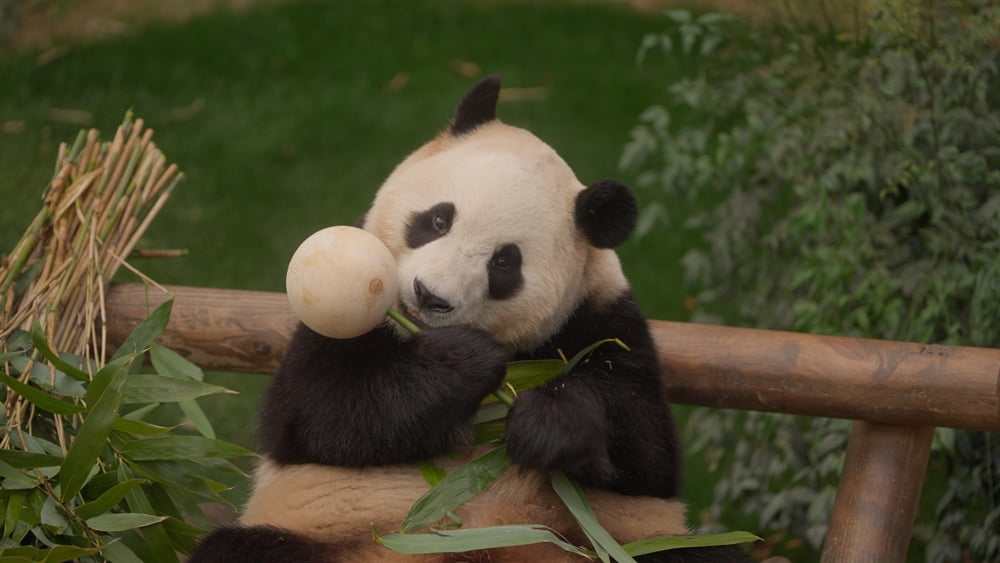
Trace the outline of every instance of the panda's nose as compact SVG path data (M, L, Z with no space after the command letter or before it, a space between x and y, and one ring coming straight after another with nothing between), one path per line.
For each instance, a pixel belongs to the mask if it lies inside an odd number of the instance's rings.
M421 282L417 279L414 279L413 287L418 303L422 309L426 309L436 313L446 313L450 312L454 309L452 305L442 298L433 293Z

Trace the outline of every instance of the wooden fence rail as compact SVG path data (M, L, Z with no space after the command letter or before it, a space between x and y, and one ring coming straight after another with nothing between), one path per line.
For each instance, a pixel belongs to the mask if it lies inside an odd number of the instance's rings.
M667 389L672 402L711 407L854 419L850 440L823 556L827 563L862 561L892 562L905 560L935 426L1000 432L1000 350L820 336L653 320L650 324L658 346ZM205 369L269 374L276 369L295 324L283 293L277 293L167 286L174 298L173 315L161 341ZM161 292L137 284L118 284L111 287L107 297L109 342L118 343L156 306L168 298Z

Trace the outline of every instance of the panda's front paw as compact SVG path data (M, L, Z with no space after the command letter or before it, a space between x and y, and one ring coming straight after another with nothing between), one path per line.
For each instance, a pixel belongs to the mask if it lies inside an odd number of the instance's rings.
M425 329L413 337L413 342L415 353L430 363L440 364L448 369L442 371L459 379L456 384L474 389L480 399L500 386L506 373L506 363L510 354L486 331L464 326L450 326Z
M523 468L550 471L560 470L587 483L599 485L613 478L615 472L608 451L609 431L603 405L589 394L575 393L564 387L555 386L526 391L519 394L509 415L506 428L508 451L513 461Z

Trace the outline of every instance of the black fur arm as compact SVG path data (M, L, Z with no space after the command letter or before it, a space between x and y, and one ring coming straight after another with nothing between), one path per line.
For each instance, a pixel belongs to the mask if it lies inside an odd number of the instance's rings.
M498 387L504 375L507 354L487 333L465 327L430 328L405 341L384 325L359 338L344 340L328 339L301 325L292 339L282 365L267 391L261 410L260 430L262 450L280 463L316 463L353 466L379 465L419 461L446 452L467 434L470 420L484 397Z
M561 470L584 483L624 493L674 497L680 493L681 453L672 416L661 383L657 355L646 323L630 292L626 293L612 305L599 308L585 303L566 324L566 328L546 345L532 353L530 357L557 357L559 348L568 357L596 341L608 338L618 338L630 347L629 352L613 344L602 345L572 371L538 388L518 394L507 424L508 449L514 461L523 467L545 470Z

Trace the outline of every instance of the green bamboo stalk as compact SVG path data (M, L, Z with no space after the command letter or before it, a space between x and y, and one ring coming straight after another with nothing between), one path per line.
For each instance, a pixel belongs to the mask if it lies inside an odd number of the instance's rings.
M391 307L386 314L395 321L412 334L418 334L420 331L419 327L408 318L395 309Z
M133 174L144 148L140 145L135 145L132 150L123 175L119 179L113 197L113 204L103 229L99 237L101 241L105 241L112 228L113 228L121 214L120 203L123 197L127 195L129 191L128 187L131 183Z
M0 310L4 309L7 291L21 273L30 256L38 243L40 234L52 213L49 207L45 206L36 216L15 249L13 259L9 268L4 271L4 276L0 283Z
M78 134L71 149L64 162L75 163L84 145L88 132L85 130L81 130ZM61 170L62 161L57 166L57 173Z

